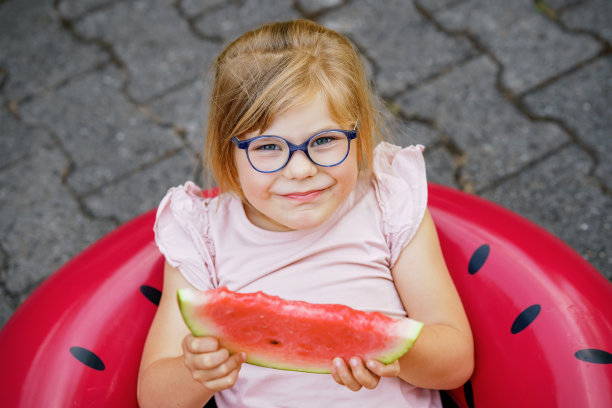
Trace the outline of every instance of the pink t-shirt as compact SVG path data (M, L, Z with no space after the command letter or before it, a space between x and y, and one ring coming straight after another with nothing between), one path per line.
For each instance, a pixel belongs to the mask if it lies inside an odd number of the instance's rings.
M189 283L201 290L224 286L233 291L246 293L260 291L288 299L319 303L335 303L366 311L378 311L392 317L405 317L406 313L395 288L390 269L416 232L425 213L427 200L427 186L421 145L402 148L382 142L374 151L374 178L361 178L352 193L324 223L313 229L279 232L264 230L252 224L247 218L240 200L230 193L214 198L203 198L198 187L190 182L170 190L160 204L154 229L156 242L169 264L179 269ZM235 387L215 394L218 407L381 407L441 407L438 391L417 388L399 379L382 378L377 388L356 393L336 384L330 375L302 373L270 369L244 364Z

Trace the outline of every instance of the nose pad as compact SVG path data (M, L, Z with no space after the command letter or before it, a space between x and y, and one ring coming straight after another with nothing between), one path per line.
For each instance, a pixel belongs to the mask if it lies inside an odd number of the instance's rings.
M313 176L317 173L318 169L317 168L318 166L309 159L305 152L301 151L295 151L286 166L283 168L284 174L287 178L294 179L304 178Z

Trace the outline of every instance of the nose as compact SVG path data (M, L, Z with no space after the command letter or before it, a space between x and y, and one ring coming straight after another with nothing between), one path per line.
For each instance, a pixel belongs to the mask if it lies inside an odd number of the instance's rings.
M317 165L313 163L303 151L294 152L286 166L283 169L283 173L286 178L291 179L302 179L314 176L318 172Z

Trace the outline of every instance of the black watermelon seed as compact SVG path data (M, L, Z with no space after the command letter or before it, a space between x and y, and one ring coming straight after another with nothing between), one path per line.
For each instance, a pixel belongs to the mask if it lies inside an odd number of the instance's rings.
M70 348L70 352L78 361L91 368L102 372L105 368L103 361L94 353L82 347L75 346Z
M157 289L147 285L141 285L140 288L141 293L150 301L154 304L158 306L160 301L161 296L161 292Z
M597 349L582 349L584 350L579 350L575 353L575 357L580 360L591 363L604 364L612 364L612 353L603 350Z
M473 391L472 387L471 380L468 380L464 385L464 397L465 395L466 402L469 408L474 408L474 402Z
M490 251L490 246L487 244L482 244L473 254L469 262L468 267L468 274L472 275L478 272L482 267L486 261L489 255Z
M517 334L523 330L532 323L541 311L541 307L539 304L535 304L530 306L521 312L514 321L511 328L511 334Z

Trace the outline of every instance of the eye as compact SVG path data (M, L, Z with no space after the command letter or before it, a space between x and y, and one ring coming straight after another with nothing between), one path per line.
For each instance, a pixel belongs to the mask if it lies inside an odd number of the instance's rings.
M257 150L268 151L275 150L279 150L281 149L280 146L279 146L275 144L266 144L264 145L257 146L253 149Z
M322 136L315 139L312 144L314 146L318 146L326 144L331 142L335 139L333 137L329 136Z
M334 146L339 142L341 142L344 137L344 135L337 132L328 132L320 135L311 141L310 146L313 147L324 147L326 148Z
M252 142L249 147L249 150L255 152L255 151L260 152L271 152L284 150L286 145L280 139L267 137L265 138L257 139Z

